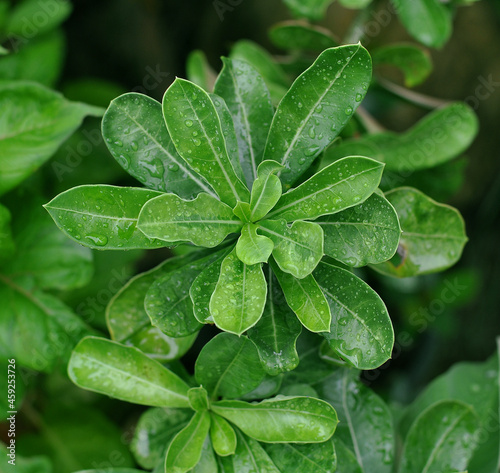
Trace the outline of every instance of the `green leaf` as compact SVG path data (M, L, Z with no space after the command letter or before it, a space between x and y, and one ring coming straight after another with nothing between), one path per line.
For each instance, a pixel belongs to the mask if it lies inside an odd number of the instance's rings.
M210 66L205 54L202 50L195 50L188 54L186 65L186 72L188 80L194 83L209 93L213 90L216 77L216 74Z
M106 468L105 470L101 469L83 470L74 473L140 473L144 471L132 468L119 468L121 467L116 468L110 467L112 468ZM98 462L93 462L96 463Z
M240 180L234 170L227 152L222 132L221 124L214 105L208 94L203 89L188 81L177 78L165 93L163 100L163 113L167 128L178 152L191 167L205 178L223 201L234 208L238 200L244 202L249 200L249 192L245 185Z
M195 387L188 390L188 395L189 403L192 409L196 411L204 411L209 409L209 403L207 391L202 387Z
M375 264L383 262L391 258L397 250L401 233L399 222L396 212L392 206L384 197L374 193L363 203L337 213L319 218L315 223L320 225L324 233L324 253L346 265L356 267L361 267L371 263Z
M238 440L235 454L232 458L235 471L239 473L259 473L263 472L270 473L280 473L280 472L262 446L255 440L246 436L237 430L237 436Z
M432 71L432 63L429 53L424 49L416 45L400 43L382 46L373 51L372 56L374 66L383 65L388 65L393 66L399 69L403 72L406 87L413 87L424 82Z
M330 347L343 359L358 369L374 369L386 362L391 356L394 340L394 332L391 321L384 303L377 293L362 280L348 271L325 263L320 263L314 274L315 279L322 290L328 302L332 316L330 330L321 334L328 342Z
M314 278L311 274L302 279L298 279L291 275L280 270L275 262L271 260L271 266L277 278L285 296L287 303L297 316L302 324L309 330L313 332L326 332L330 330L331 319L331 315L328 303L322 291Z
M236 255L235 249L223 260L219 278L215 289L210 300L210 312L216 325L222 330L240 335L256 324L262 315L266 301L267 287L264 275L260 264L247 265L240 261Z
M203 445L200 461L197 464L189 473L219 473L217 459L212 446L210 438L207 436Z
M165 473L185 473L194 468L201 458L203 446L208 434L210 423L210 418L209 414L206 410L205 412L196 412L188 425L175 436L168 449L165 462Z
M251 391L261 383L265 375L257 350L253 342L246 337L239 337L226 333L221 333L208 342L199 353L195 366L195 375L196 381L208 390L213 400L220 396L230 398L237 398Z
M439 48L444 45L449 38L452 31L452 20L451 11L444 5L437 0L414 0L410 1L404 0L392 0L397 11L399 18L412 37L427 46L432 47Z
M281 472L292 473L335 473L337 466L337 460L334 445L332 439L325 442L313 444L270 444L265 446L265 449Z
M288 384L280 389L280 394L286 396L290 396L294 397L297 396L314 397L318 397L316 390L308 384L303 384L299 383L297 384Z
M295 369L299 362L298 356L295 344L297 339L301 332L301 325L287 304L283 294L273 273L270 266L267 266L268 295L262 318L248 333L248 337L253 341L257 348L265 371L272 376Z
M285 50L304 50L308 51L321 52L326 49L338 46L338 42L333 37L329 30L325 28L313 25L307 25L297 21L285 21L275 24L269 31L269 38L274 45Z
M165 456L167 447L175 435L186 426L194 413L189 409L151 408L144 412L139 419L134 434L130 447L134 455L134 457L141 467L148 469L153 469Z
M233 460L231 456L226 457L222 457L218 456L217 459L218 464L220 472L221 473L236 473L234 469L233 462Z
M233 212L241 221L247 223L251 223L251 219L250 215L251 215L250 203L238 202L236 206L234 207Z
M225 419L210 411L211 422L210 435L213 447L216 453L221 456L233 455L236 450L237 440L235 431Z
M207 247L214 247L220 244L230 233L237 232L241 229L242 224L234 215L231 208L208 194L201 193L193 200L185 200L173 194L163 194L147 202L143 207L139 215L138 224L139 229L147 236L169 242L189 241L198 246Z
M325 402L318 399L303 397L279 397L273 399L269 399L262 402L249 404L242 401L219 401L212 404L212 410L233 423L247 435L261 442L276 443L319 443L328 440L333 434L337 425L337 416L333 408Z
M176 375L157 362L149 358L139 350L132 347L128 347L112 341L95 337L86 337L74 348L68 367L68 373L71 380L77 385L85 389L108 395L115 398L134 403L151 406L166 407L189 407L187 392L189 387Z
M264 154L264 159L273 159L287 168L278 175L287 189L306 171L317 156L330 145L350 119L353 113L365 95L371 79L371 60L369 54L361 45L357 44L328 49L321 53L312 66L297 78L280 103L273 119Z
M0 261L4 260L12 256L15 250L15 246L14 242L12 238L12 234L10 226L11 216L10 211L4 206L0 204Z
M267 262L274 248L274 244L272 240L264 236L257 234L257 229L259 229L259 225L248 223L243 226L240 237L236 245L236 255L245 265L252 265Z
M400 469L401 473L418 473L434 471L464 471L467 467L468 462L471 457L476 446L474 435L478 427L478 419L471 407L465 404L455 401L442 401L431 406L420 415L412 426L408 434L402 456Z
M144 204L161 193L142 188L120 187L105 185L83 185L68 190L58 195L44 206L50 214L59 228L68 236L79 243L92 248L101 249L112 249L157 248L164 245L161 241L148 238L137 228L139 214Z
M351 155L353 152L366 155L385 163L387 171L401 171L406 177L413 171L431 168L448 161L457 156L467 149L477 134L478 128L478 120L472 109L463 103L454 103L440 109L433 111L404 133L398 134L391 132L387 132L369 135L359 139L346 141L339 146L328 149L322 160L322 167L342 157Z
M332 214L361 203L369 197L378 187L383 171L384 165L372 159L359 156L351 156L335 162L324 168L302 184L282 195L275 207L265 218L272 219L283 218L288 221L307 219L314 219L323 215Z
M394 207L398 215L402 231L397 255L390 261L372 266L378 271L392 276L405 277L440 271L451 266L459 259L467 239L463 219L457 210L447 205L437 203L416 189L408 188L399 188L387 193L386 197Z
M323 232L321 227L317 224L312 222L296 221L290 226L287 225L286 220L282 219L277 221L267 220L259 222L259 228L262 233L270 238L274 244L274 249L272 249L272 254L276 262L282 271L290 274L299 279L303 279L313 271L323 256Z
M346 8L355 9L362 9L367 7L372 1L373 0L339 0L339 3Z
M177 152L165 125L161 104L155 100L145 95L137 93L127 93L118 97L111 102L103 118L102 125L102 133L109 150L118 163L130 174L147 187L161 192L172 192L184 198L193 198L201 191L216 195L206 181L189 167Z
M273 396L277 394L280 389L282 383L283 377L282 373L276 376L272 376L267 373L264 379L259 386L250 392L244 395L239 399L247 401L260 400L265 399Z
M16 186L36 170L55 153L58 148L80 125L86 115L98 116L102 114L101 109L80 103L67 101L59 94L38 84L29 82L16 81L0 83L0 108L2 112L2 121L0 125L0 196Z
M274 173L284 167L275 162L270 160L260 163L257 172L257 178L253 184L250 203L250 221L255 222L265 217L272 208L276 205L282 194L282 188L280 179Z
M31 456L27 458L16 455L16 459L14 465L7 463L11 458L7 456L10 452L4 444L0 442L0 455L6 460L5 473L53 473L53 467L51 462L47 456Z
M394 439L392 413L384 402L358 379L360 372L347 368L339 368L328 378L315 386L320 396L331 404L338 413L339 424L334 441L340 440L354 453L362 471L377 471L377 473L388 473L392 471L394 451ZM342 465L339 452L339 466ZM352 471L357 471L353 464Z
M334 1L332 0L284 0L284 2L288 8L289 8L293 15L299 18L304 18L315 21L320 20L323 18L329 5Z
M337 459L337 464L342 466L342 473L363 473L363 472L358 462L357 462L355 454L344 445L344 444L339 438L335 438L335 448Z
M224 99L233 117L240 155L239 159L244 173L246 182L249 187L257 177L257 168L262 159L267 136L274 112L268 90L262 77L251 65L241 60L222 58L223 68L215 84L215 93Z

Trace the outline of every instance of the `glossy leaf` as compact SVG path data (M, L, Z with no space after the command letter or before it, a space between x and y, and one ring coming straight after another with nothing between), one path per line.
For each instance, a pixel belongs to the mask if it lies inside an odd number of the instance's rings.
M219 473L216 455L215 454L209 437L207 436L203 445L201 456L199 461L195 467L189 473Z
M307 219L314 219L323 215L332 214L361 203L369 197L378 187L383 171L383 164L372 159L359 156L341 159L324 168L302 184L282 195L275 207L265 218L272 219L283 218L288 221Z
M273 119L263 159L273 159L286 167L279 175L287 190L297 180L324 149L331 144L346 124L365 95L371 79L371 60L367 51L359 44L328 49L321 53L313 65L297 78L280 103Z
M192 82L204 89L205 91L210 92L213 90L216 77L215 73L209 64L205 54L202 50L193 50L188 56L186 64L186 70L187 78Z
M136 460L142 468L152 469L165 457L166 449L175 435L186 426L194 413L189 409L151 408L144 412L140 417L134 432L134 436L130 446Z
M372 54L374 66L381 65L390 65L400 69L403 73L406 87L412 87L424 82L432 71L432 64L430 56L426 50L416 45L402 43L398 44L386 45L376 49Z
M199 412L209 410L209 402L207 392L203 387L195 387L188 390L188 395L189 403L192 409Z
M310 20L321 20L325 14L327 8L332 2L332 0L284 0L284 2L291 11L294 16L301 18L306 18Z
M272 376L267 373L265 377L258 387L244 395L239 399L247 401L261 400L277 395L282 383L283 377L282 373L276 376Z
M328 342L330 347L344 360L359 369L373 369L381 365L391 357L394 340L394 332L391 321L384 303L375 291L368 286L364 281L348 271L325 263L321 263L313 274L328 302L332 316L330 330L321 334Z
M189 241L198 246L207 247L214 247L218 245L231 233L239 231L242 225L233 213L231 208L208 194L200 193L195 199L190 201L182 199L174 194L163 194L147 202L142 208L138 221L138 228L147 236L169 242Z
M297 21L285 21L274 25L269 31L269 36L272 43L279 48L286 50L303 50L320 52L328 48L338 46L337 42L332 36L329 30L325 28L313 25L307 25Z
M411 36L426 46L438 48L444 45L451 35L452 29L452 19L451 12L441 3L437 0L414 0L410 1L400 0L392 0L397 11L399 18Z
M219 473L236 473L234 469L232 457L222 457L218 456L217 459L219 469Z
M424 473L432 471L464 471L467 467L468 462L476 446L474 435L478 426L478 419L471 407L465 404L454 401L442 401L431 406L420 415L412 426L408 434L402 456L400 469L400 473Z
M262 315L266 301L267 287L260 263L250 266L240 261L234 249L222 262L220 275L215 289L210 300L210 312L217 327L225 331L240 335L256 324Z
M239 157L246 181L249 188L257 176L257 168L262 159L268 132L274 113L268 90L262 77L250 64L240 60L223 58L223 68L215 84L215 93L224 99L233 117L240 155Z
M337 462L334 445L332 439L322 443L308 444L274 444L266 445L265 449L281 472L294 473L332 473L336 472Z
M321 227L317 224L312 222L296 221L290 226L287 225L286 220L282 219L277 221L267 220L259 222L259 231L274 243L272 254L276 262L282 271L289 273L296 278L303 279L313 271L323 256L323 232Z
M330 330L331 319L331 315L328 303L322 291L314 278L311 274L302 279L298 279L291 275L280 270L275 262L271 262L272 269L277 278L285 296L287 303L297 316L302 324L309 330L313 332L326 332Z
M281 182L275 173L284 168L275 161L264 161L259 166L257 172L258 177L253 184L251 193L250 208L250 221L255 222L264 218L280 199L282 192Z
M301 332L301 325L287 304L283 294L269 265L266 269L268 288L268 295L262 318L248 333L248 337L253 341L257 348L265 370L270 376L275 376L282 372L293 370L298 365L299 360L295 344L297 339Z
M328 378L315 386L321 397L331 403L338 413L339 425L333 441L341 440L349 450L353 451L362 471L377 471L377 473L388 473L392 471L394 451L394 441L393 424L391 412L384 402L358 379L359 372L348 368L339 368ZM342 465L339 453L339 466ZM357 471L352 464L353 471Z
M249 191L236 175L227 152L222 132L221 124L214 105L208 94L202 89L194 84L182 79L176 79L166 92L163 99L163 112L168 131L173 140L178 152L193 169L204 177L222 200L233 208L238 201L249 201Z
M361 267L371 263L375 264L383 262L391 258L397 250L401 232L397 215L393 207L384 197L374 193L363 203L337 213L321 217L314 222L320 225L324 233L324 253L346 265L356 267Z
M236 451L237 439L235 431L225 419L212 412L210 413L211 421L210 436L214 450L218 455L223 456L233 455Z
M118 187L106 185L83 185L68 190L58 195L44 206L50 214L59 228L68 236L79 243L92 248L105 249L157 248L165 245L160 241L146 237L137 227L138 218L142 207L147 201L162 194L157 192L141 188Z
M405 277L434 272L442 270L454 264L459 258L467 239L464 226L464 221L457 210L447 205L437 203L416 189L408 188L399 188L387 193L386 197L396 210L401 225L402 233L397 254L391 261L373 266L377 270L385 274L401 277Z
M193 198L201 191L216 195L206 181L189 167L177 152L164 122L161 104L155 100L143 94L135 93L127 93L118 97L111 102L103 118L102 125L102 133L109 150L118 163L130 174L147 187L161 192L172 192L184 198Z
M366 155L385 163L387 171L401 171L406 175L412 171L430 168L451 160L467 149L477 134L478 128L477 118L471 108L462 103L455 103L432 112L404 133L398 134L391 132L380 133L366 136L356 140L349 140L340 145L327 150L322 160L323 167L340 158L351 155L353 152Z
M280 472L262 446L255 440L237 431L237 438L238 440L235 455L232 457L234 469L239 473L259 473L263 472L270 473L280 473Z
M209 412L196 412L188 425L176 435L170 444L167 453L165 461L165 473L186 473L196 466L200 459L205 441L207 437L210 425L210 419Z
M208 342L199 353L195 366L195 377L197 382L207 389L214 400L219 396L230 398L237 398L257 387L264 378L265 373L261 365L259 355L253 342L246 337L239 337L226 333L221 333Z
M267 262L270 255L273 250L274 246L273 240L264 236L257 234L258 225L250 223L248 223L243 226L240 237L236 246L236 255L245 265L252 265Z
M212 410L233 423L247 435L261 442L276 443L319 443L328 440L333 434L337 425L337 417L333 408L325 402L318 399L303 397L291 397L279 398L269 399L262 402L249 404L242 401L219 401L212 404Z
M108 395L112 397L134 403L162 407L189 407L187 396L188 386L176 375L157 362L149 358L138 349L124 346L118 343L105 339L93 337L85 337L73 351L68 367L68 373L71 380L77 385L85 389Z
M2 112L2 121L0 125L0 195L5 193L17 185L34 172L55 153L59 147L80 125L85 116L99 116L103 113L100 108L65 100L62 95L35 83L18 81L0 83L0 108Z

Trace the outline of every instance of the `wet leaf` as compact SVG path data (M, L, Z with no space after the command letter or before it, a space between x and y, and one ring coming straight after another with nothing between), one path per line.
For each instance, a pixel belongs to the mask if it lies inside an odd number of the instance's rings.
M68 367L68 373L71 380L80 387L126 401L138 404L161 407L189 407L187 392L189 388L179 377L157 362L149 358L138 349L125 346L115 342L101 338L93 337L86 337L74 348Z
M278 174L287 190L301 176L319 154L332 143L346 124L365 95L371 79L371 60L367 51L359 44L327 49L321 53L312 66L298 77L281 101L273 118L264 154L264 159L273 159L287 168Z
M235 455L232 457L234 469L239 473L260 473L264 472L269 473L280 473L280 472L262 446L255 440L237 431L237 436L238 440Z
M383 170L382 164L372 159L358 156L339 160L324 168L302 184L282 195L278 202L272 211L267 214L267 219L283 218L288 221L307 219L314 219L323 215L332 214L361 203L369 197L378 187Z
M261 383L265 375L257 350L253 342L246 337L240 337L227 333L221 333L208 342L199 353L195 366L195 375L196 381L209 391L213 400L220 396L228 398L237 398L251 391Z
M324 233L324 250L325 254L348 266L361 267L371 263L381 263L391 258L395 253L398 247L401 232L397 215L393 207L384 197L374 193L363 203L337 213L319 218L314 222L320 225Z
M284 2L291 11L294 16L301 18L306 18L310 20L321 20L325 14L328 7L334 0L284 0Z
M235 453L237 441L236 433L229 423L223 418L212 412L210 413L211 421L210 435L213 447L216 453L221 456L233 455Z
M253 184L251 193L250 208L250 221L255 222L264 218L280 199L282 192L281 180L274 174L284 167L273 161L265 161L260 163L257 172L258 177Z
M394 332L391 321L384 303L375 291L368 286L364 281L348 271L325 263L321 263L313 274L328 302L332 316L330 330L321 334L328 342L330 347L344 360L353 366L360 369L373 369L379 367L391 357L394 340Z
M138 221L138 227L146 236L169 242L189 241L198 246L207 247L214 247L220 244L230 233L237 232L241 229L242 224L233 213L231 208L208 194L200 193L195 199L190 201L182 199L174 194L163 194L147 202L142 209Z
M270 255L274 247L273 241L265 236L257 234L258 225L250 223L246 223L243 227L241 234L236 246L236 255L245 265L252 265L267 262Z

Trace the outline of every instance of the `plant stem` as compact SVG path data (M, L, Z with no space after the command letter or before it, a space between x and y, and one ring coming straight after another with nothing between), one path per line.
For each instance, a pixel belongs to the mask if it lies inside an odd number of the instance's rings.
M367 110L360 106L356 111L357 117L360 121L369 134L373 134L380 133L386 131L385 127L382 126Z

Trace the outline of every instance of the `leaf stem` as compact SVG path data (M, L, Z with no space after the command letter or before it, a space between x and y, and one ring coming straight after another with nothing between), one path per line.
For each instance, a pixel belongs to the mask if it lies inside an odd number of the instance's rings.
M380 133L386 131L386 128L377 121L365 108L360 106L356 111L357 117L363 126L369 134L373 134Z

